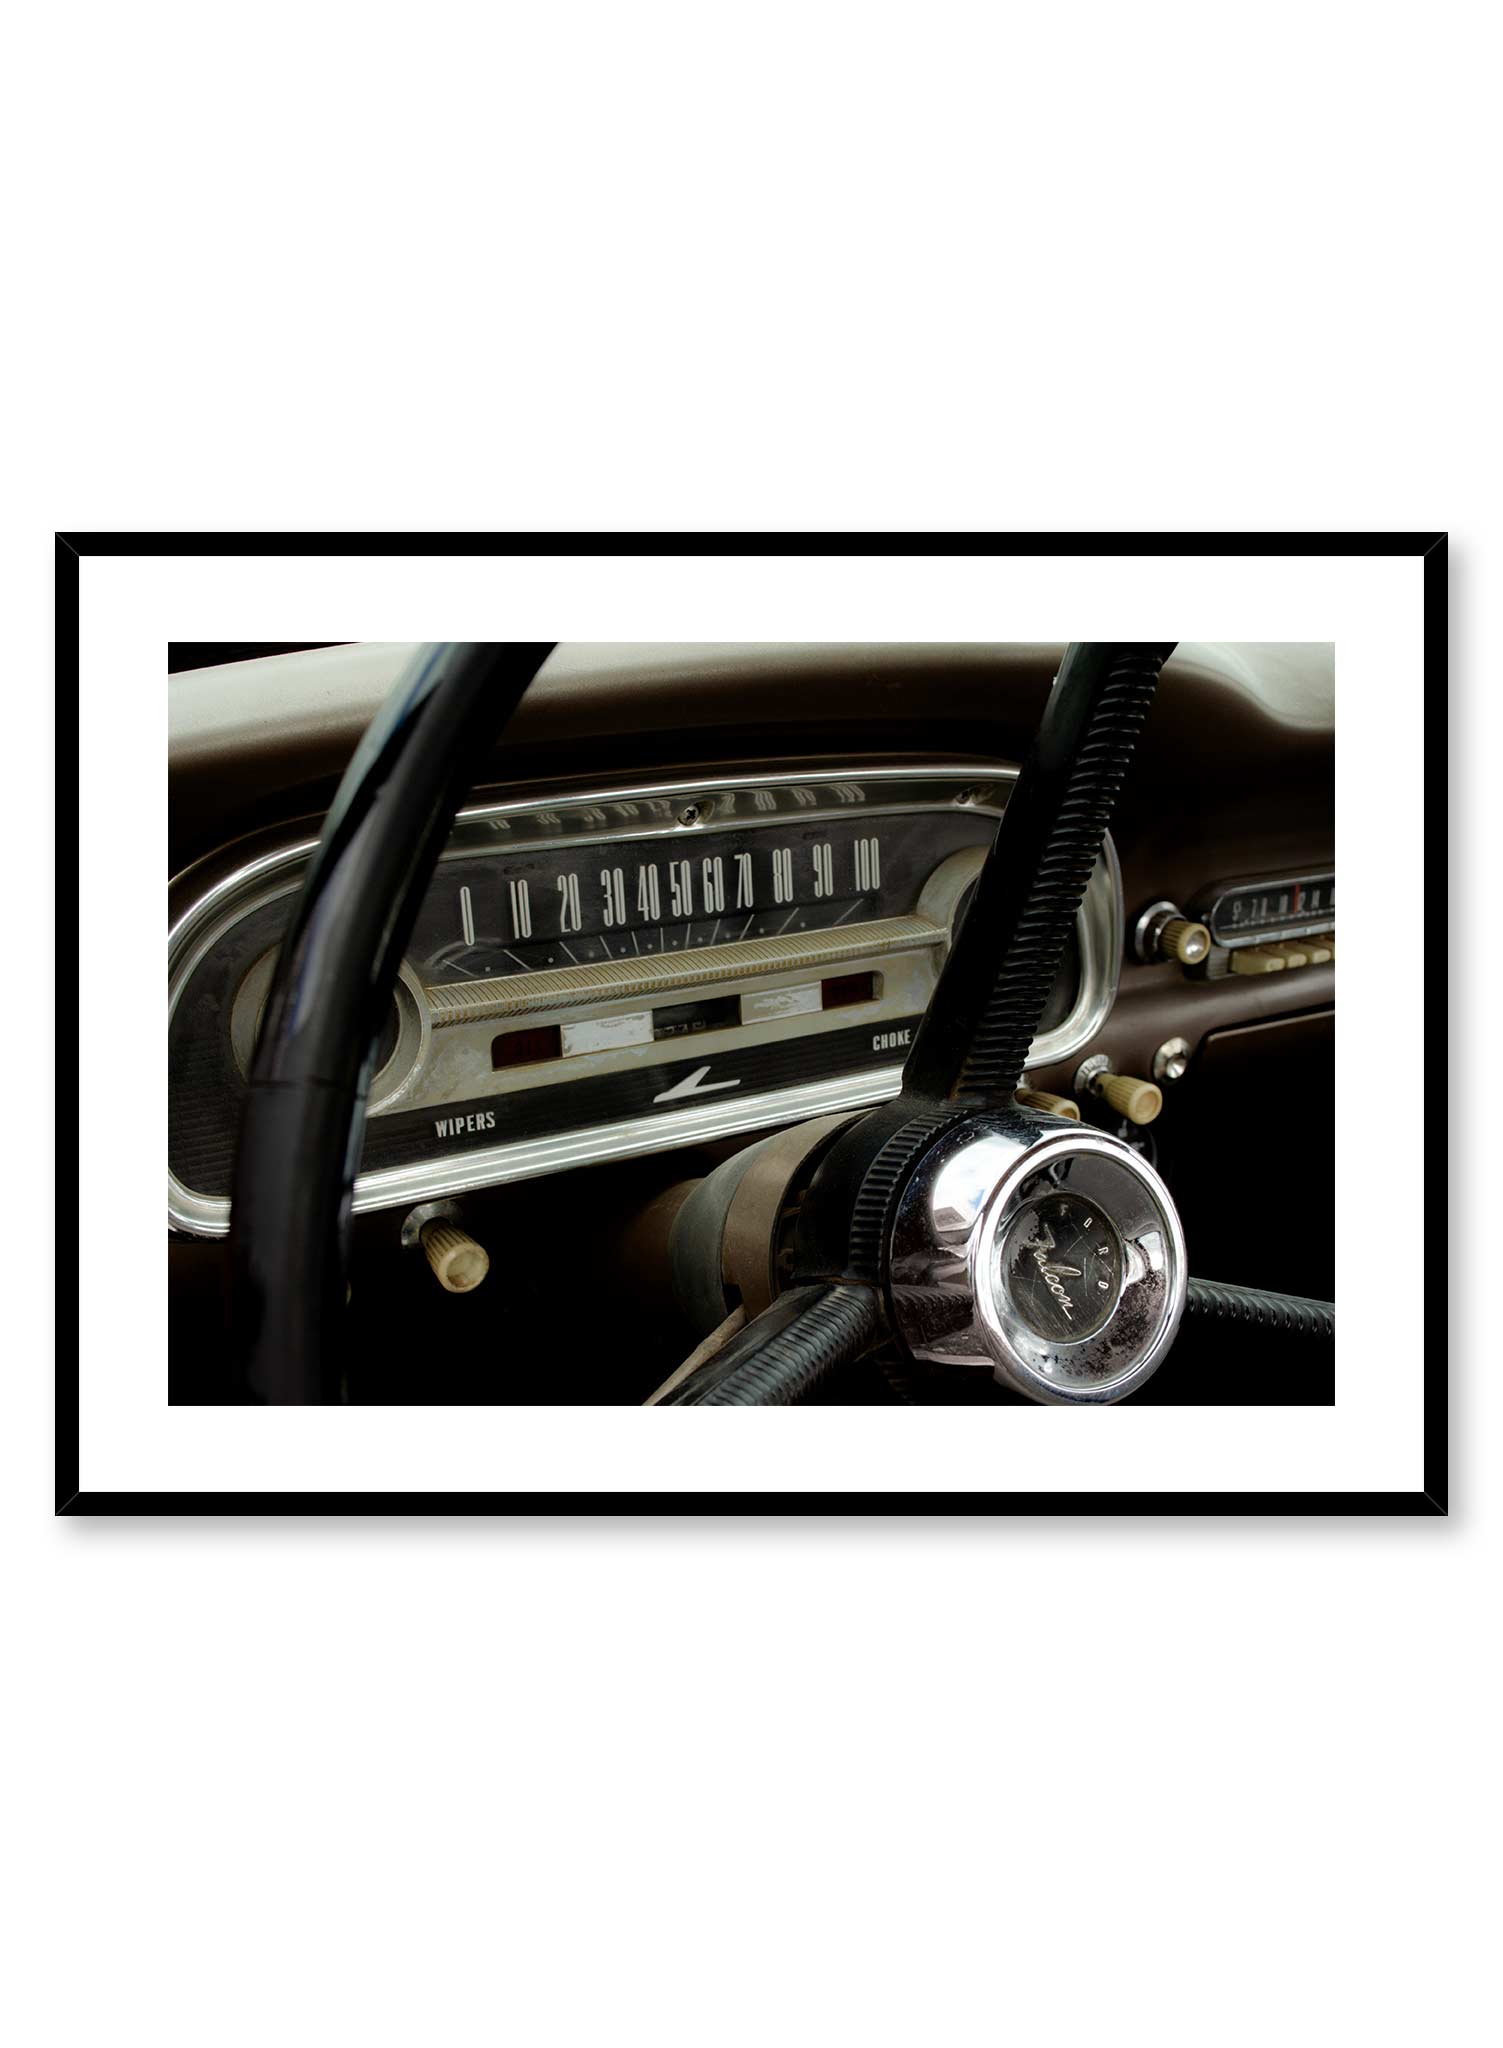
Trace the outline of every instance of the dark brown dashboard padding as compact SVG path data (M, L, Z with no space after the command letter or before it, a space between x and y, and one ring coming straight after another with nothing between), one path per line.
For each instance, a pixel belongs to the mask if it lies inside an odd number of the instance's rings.
M1194 981L1172 964L1143 967L1126 964L1113 1012L1089 1049L1107 1054L1116 1073L1149 1076L1155 1050L1173 1036L1187 1039L1193 1055L1212 1038L1230 1030L1300 1022L1309 1017L1325 1019L1321 1028L1329 1034L1335 991L1335 968L1327 965L1260 977L1229 976L1214 982ZM1069 1095L1081 1053L1029 1069L1031 1085ZM1182 1100L1198 1100L1194 1081L1207 1078L1207 1069L1192 1067L1190 1079L1166 1091L1166 1116Z
M897 645L563 645L545 666L510 724L506 762L510 794L594 785L635 773L714 776L876 760L1020 760L1037 725L1063 643L937 643ZM1129 915L1165 896L1192 908L1196 893L1220 877L1329 867L1333 857L1333 737L1329 723L1300 720L1238 685L1229 650L1179 649L1162 671L1153 718L1114 821ZM174 874L227 841L264 827L310 820L310 837L377 702L342 696L319 677L361 657L360 648L335 647L285 659L306 674L306 707L297 718L252 720L234 730L175 733L169 754L169 861ZM1243 667L1317 657L1320 649L1249 651ZM232 670L179 677L176 691L219 691ZM476 763L475 784L496 780L492 756Z
M508 787L552 791L571 782L596 783L643 770L677 775L707 765L711 775L793 768L820 757L842 764L889 754L906 759L933 759L937 747L953 754L1016 760L1029 744L1064 646L1060 643L565 644L549 659L508 724L504 764ZM170 860L174 873L230 838L273 822L319 814L326 806L381 698L319 683L361 659L360 648L334 646L288 660L307 665L307 705L296 718L245 719L230 732L210 725L174 736L169 755ZM501 756L490 749L474 761L474 785L495 781ZM222 670L179 679L178 690L222 688Z

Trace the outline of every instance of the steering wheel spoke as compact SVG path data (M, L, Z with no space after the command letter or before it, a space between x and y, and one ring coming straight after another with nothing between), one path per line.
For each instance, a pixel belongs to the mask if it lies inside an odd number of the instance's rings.
M711 1358L663 1395L655 1405L786 1405L805 1400L839 1371L874 1351L889 1334L878 1290L860 1283L842 1282L798 1286L781 1293L761 1315L730 1338Z

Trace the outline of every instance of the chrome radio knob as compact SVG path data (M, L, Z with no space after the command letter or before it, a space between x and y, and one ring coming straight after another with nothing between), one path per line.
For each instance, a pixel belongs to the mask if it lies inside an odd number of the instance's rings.
M1162 926L1157 935L1158 950L1162 958L1177 960L1181 965L1193 965L1205 959L1210 949L1210 933L1204 924L1181 918L1171 918Z
M1186 967L1198 965L1206 960L1211 950L1211 933L1206 925L1187 918L1172 901L1162 900L1149 906L1140 916L1134 930L1134 944L1138 959L1146 963L1158 960L1173 960Z

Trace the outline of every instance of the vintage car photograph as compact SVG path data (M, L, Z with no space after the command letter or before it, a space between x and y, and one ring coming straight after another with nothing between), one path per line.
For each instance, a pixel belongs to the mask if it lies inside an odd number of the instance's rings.
M170 647L167 1217L171 1403L584 1405L1328 1404L1334 1399L1335 649L1331 642L497 643L175 643Z

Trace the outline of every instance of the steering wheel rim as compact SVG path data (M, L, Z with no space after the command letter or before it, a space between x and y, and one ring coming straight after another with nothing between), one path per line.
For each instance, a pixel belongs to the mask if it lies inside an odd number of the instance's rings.
M230 1246L231 1342L243 1398L275 1404L321 1403L339 1399L342 1376L337 1336L344 1303L345 1257L373 1054L422 897L466 788L554 643L434 643L424 647L387 698L359 745L335 795L278 956L249 1075L232 1183Z

